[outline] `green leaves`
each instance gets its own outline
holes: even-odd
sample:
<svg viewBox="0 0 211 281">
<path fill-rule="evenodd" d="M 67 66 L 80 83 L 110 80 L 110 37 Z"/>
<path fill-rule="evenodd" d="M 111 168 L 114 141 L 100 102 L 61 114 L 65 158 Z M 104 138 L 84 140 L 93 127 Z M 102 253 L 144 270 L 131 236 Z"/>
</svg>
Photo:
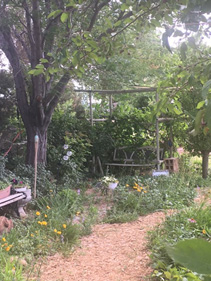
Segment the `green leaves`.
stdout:
<svg viewBox="0 0 211 281">
<path fill-rule="evenodd" d="M 211 275 L 211 243 L 205 240 L 201 239 L 189 239 L 178 242 L 176 245 L 172 246 L 174 247 L 167 246 L 166 249 L 168 254 L 174 261 L 175 262 L 179 263 L 193 271 L 198 273 L 207 275 Z"/>
<path fill-rule="evenodd" d="M 210 93 L 211 87 L 211 80 L 209 80 L 203 85 L 202 92 L 202 96 L 203 98 L 207 98 L 208 93 Z"/>
<path fill-rule="evenodd" d="M 63 12 L 60 18 L 62 23 L 64 23 L 68 20 L 69 14 L 67 12 Z"/>
</svg>

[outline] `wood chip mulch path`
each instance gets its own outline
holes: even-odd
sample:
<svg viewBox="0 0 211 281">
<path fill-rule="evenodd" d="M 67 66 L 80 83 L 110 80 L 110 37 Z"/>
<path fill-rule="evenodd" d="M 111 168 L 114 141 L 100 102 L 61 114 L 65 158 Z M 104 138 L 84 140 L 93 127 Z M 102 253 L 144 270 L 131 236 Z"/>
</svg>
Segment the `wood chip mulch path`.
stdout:
<svg viewBox="0 0 211 281">
<path fill-rule="evenodd" d="M 71 254 L 67 258 L 58 253 L 53 256 L 47 258 L 46 262 L 44 262 L 41 268 L 41 272 L 40 281 L 142 281 L 147 280 L 147 277 L 152 271 L 150 264 L 149 252 L 147 248 L 147 243 L 146 236 L 147 232 L 165 220 L 165 214 L 162 212 L 156 212 L 154 213 L 140 217 L 137 221 L 121 224 L 102 224 L 94 226 L 92 234 L 81 239 L 80 247 L 77 247 L 75 251 Z"/>
</svg>

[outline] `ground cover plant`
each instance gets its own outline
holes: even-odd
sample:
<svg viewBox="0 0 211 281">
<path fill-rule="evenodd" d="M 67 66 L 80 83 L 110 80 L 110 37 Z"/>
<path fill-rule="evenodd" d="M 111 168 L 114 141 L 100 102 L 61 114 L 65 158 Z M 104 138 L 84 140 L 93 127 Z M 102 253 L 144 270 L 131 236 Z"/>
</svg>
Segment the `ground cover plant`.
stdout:
<svg viewBox="0 0 211 281">
<path fill-rule="evenodd" d="M 121 178 L 119 183 L 119 187 L 115 190 L 113 198 L 113 204 L 111 208 L 108 212 L 105 221 L 110 223 L 123 222 L 136 219 L 140 215 L 144 215 L 148 213 L 160 210 L 173 209 L 180 209 L 184 207 L 192 204 L 195 196 L 195 192 L 194 188 L 190 184 L 190 178 L 175 174 L 168 177 L 148 177 L 150 176 L 144 177 L 139 176 L 131 177 L 129 176 Z"/>
<path fill-rule="evenodd" d="M 169 255 L 171 247 L 175 245 L 179 241 L 186 241 L 186 239 L 203 239 L 207 241 L 211 242 L 211 210 L 209 206 L 202 205 L 198 206 L 194 206 L 178 211 L 173 215 L 167 217 L 165 222 L 163 223 L 162 227 L 156 229 L 149 234 L 150 248 L 152 252 L 152 259 L 154 263 L 155 270 L 153 276 L 155 280 L 209 280 L 208 277 L 195 273 L 197 271 L 197 267 L 194 272 L 192 272 L 180 264 L 180 265 L 172 260 Z"/>
</svg>

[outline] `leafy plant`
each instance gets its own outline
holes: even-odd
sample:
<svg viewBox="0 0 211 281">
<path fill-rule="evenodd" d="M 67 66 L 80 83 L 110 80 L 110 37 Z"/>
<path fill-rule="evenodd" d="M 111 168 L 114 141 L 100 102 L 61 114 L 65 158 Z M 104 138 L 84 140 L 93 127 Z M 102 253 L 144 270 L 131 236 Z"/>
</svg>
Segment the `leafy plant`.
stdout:
<svg viewBox="0 0 211 281">
<path fill-rule="evenodd" d="M 166 246 L 166 249 L 168 254 L 174 261 L 175 262 L 181 264 L 187 268 L 188 268 L 194 272 L 208 276 L 209 275 L 210 276 L 209 280 L 211 280 L 211 243 L 205 240 L 201 239 L 186 239 L 188 240 L 183 240 L 176 243 L 175 245 L 171 246 Z M 208 280 L 208 278 L 205 279 Z"/>
<path fill-rule="evenodd" d="M 167 216 L 165 221 L 161 227 L 157 228 L 149 233 L 149 246 L 152 252 L 151 256 L 156 268 L 156 276 L 160 275 L 161 280 L 164 273 L 167 269 L 177 267 L 177 263 L 172 265 L 172 259 L 169 258 L 168 249 L 167 245 L 173 245 L 180 241 L 192 239 L 205 239 L 210 242 L 211 224 L 211 210 L 209 207 L 205 207 L 203 204 L 199 206 L 193 206 L 182 210 L 170 216 Z M 190 276 L 191 280 L 196 280 L 191 277 Z M 183 275 L 179 275 L 181 279 Z M 187 269 L 184 271 L 187 273 Z M 200 276 L 194 273 L 195 275 Z"/>
</svg>

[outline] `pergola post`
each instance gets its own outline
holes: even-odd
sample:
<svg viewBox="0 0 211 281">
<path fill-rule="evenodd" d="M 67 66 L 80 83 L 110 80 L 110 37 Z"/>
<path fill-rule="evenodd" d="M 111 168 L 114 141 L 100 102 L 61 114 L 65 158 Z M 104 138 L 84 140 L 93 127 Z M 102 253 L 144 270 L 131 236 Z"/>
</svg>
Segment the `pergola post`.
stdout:
<svg viewBox="0 0 211 281">
<path fill-rule="evenodd" d="M 109 94 L 109 108 L 110 118 L 112 116 L 113 112 L 113 107 L 112 96 L 113 95 Z"/>
<path fill-rule="evenodd" d="M 93 115 L 92 102 L 92 92 L 89 92 L 89 96 L 90 106 L 90 118 L 91 126 L 93 126 Z"/>
<path fill-rule="evenodd" d="M 157 116 L 156 119 L 156 140 L 157 156 L 157 170 L 160 170 L 160 151 L 159 136 L 159 121 Z M 156 91 L 156 103 L 158 103 L 159 99 L 158 93 Z"/>
</svg>

